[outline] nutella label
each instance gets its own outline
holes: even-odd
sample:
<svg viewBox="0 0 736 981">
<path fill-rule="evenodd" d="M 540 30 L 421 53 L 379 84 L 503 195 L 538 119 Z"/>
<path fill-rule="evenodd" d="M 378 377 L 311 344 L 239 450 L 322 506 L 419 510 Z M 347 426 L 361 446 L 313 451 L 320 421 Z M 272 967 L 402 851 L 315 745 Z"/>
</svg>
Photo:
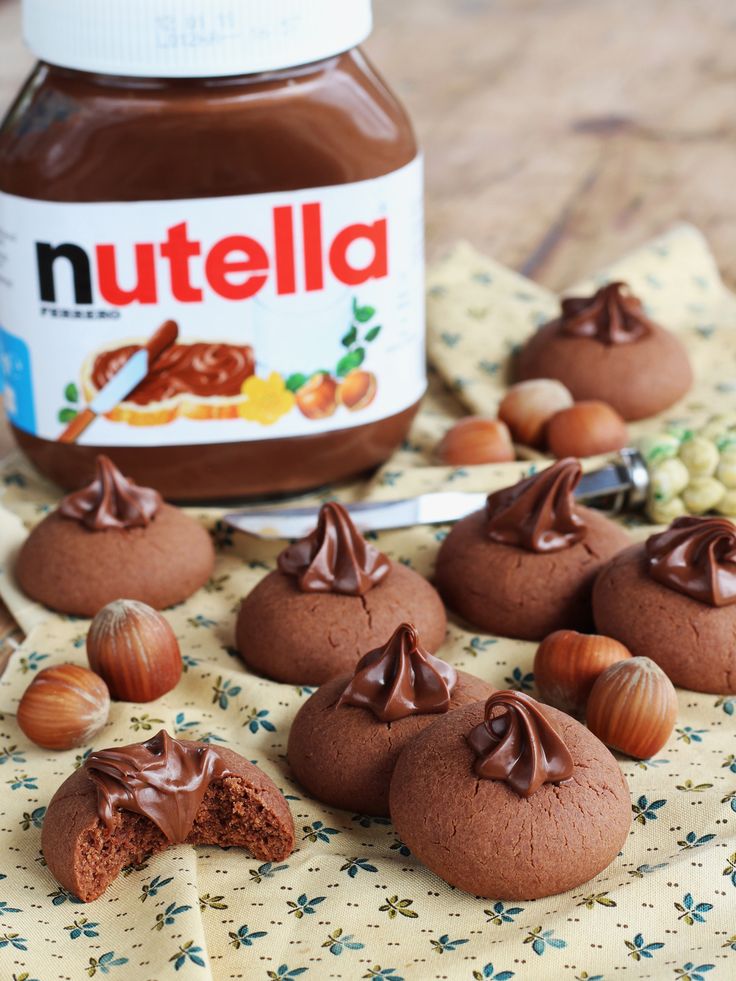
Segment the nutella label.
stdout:
<svg viewBox="0 0 736 981">
<path fill-rule="evenodd" d="M 400 170 L 375 180 L 310 190 L 201 200 L 88 204 L 43 202 L 0 194 L 0 345 L 5 409 L 15 426 L 41 438 L 97 446 L 144 446 L 230 442 L 309 435 L 371 423 L 398 413 L 418 401 L 425 389 L 422 178 L 420 158 Z"/>
</svg>

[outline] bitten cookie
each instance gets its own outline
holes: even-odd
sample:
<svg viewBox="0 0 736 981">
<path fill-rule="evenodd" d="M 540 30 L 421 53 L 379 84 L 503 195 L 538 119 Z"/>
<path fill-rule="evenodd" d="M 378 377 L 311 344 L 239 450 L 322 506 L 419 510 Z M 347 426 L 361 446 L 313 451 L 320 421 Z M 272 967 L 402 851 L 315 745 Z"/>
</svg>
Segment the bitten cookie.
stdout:
<svg viewBox="0 0 736 981">
<path fill-rule="evenodd" d="M 174 844 L 211 845 L 246 848 L 261 861 L 283 861 L 294 848 L 294 828 L 287 802 L 267 775 L 232 750 L 201 743 L 175 740 L 163 730 L 144 743 L 95 752 L 59 787 L 48 807 L 42 830 L 42 851 L 48 867 L 61 885 L 86 903 L 99 897 L 127 864 L 137 864 Z"/>
<path fill-rule="evenodd" d="M 727 518 L 680 517 L 666 531 L 651 536 L 646 543 L 634 545 L 619 554 L 600 571 L 593 592 L 593 608 L 596 625 L 600 631 L 624 643 L 634 655 L 649 657 L 659 665 L 676 685 L 696 691 L 720 694 L 736 694 L 736 528 Z"/>
<path fill-rule="evenodd" d="M 208 532 L 197 522 L 177 508 L 165 504 L 155 490 L 135 485 L 121 474 L 106 456 L 97 459 L 97 478 L 91 485 L 64 498 L 58 508 L 32 529 L 18 556 L 14 573 L 20 588 L 31 598 L 57 611 L 90 618 L 108 603 L 121 598 L 137 600 L 161 610 L 186 599 L 210 578 L 214 565 L 214 549 Z"/>
<path fill-rule="evenodd" d="M 390 812 L 397 832 L 416 858 L 452 885 L 478 896 L 507 900 L 529 900 L 561 893 L 583 884 L 608 867 L 624 844 L 631 824 L 631 802 L 626 782 L 614 757 L 596 737 L 572 718 L 517 691 L 496 692 L 486 701 L 463 707 L 441 718 L 407 745 L 396 764 L 390 790 Z"/>
<path fill-rule="evenodd" d="M 307 537 L 286 548 L 278 558 L 278 570 L 267 575 L 242 602 L 236 625 L 236 646 L 243 660 L 250 668 L 270 678 L 286 683 L 319 685 L 332 678 L 351 672 L 362 655 L 385 641 L 402 620 L 413 623 L 427 648 L 433 652 L 443 643 L 446 630 L 446 614 L 441 600 L 431 585 L 416 572 L 382 554 L 361 536 L 343 507 L 333 502 L 323 505 L 316 530 Z"/>
<path fill-rule="evenodd" d="M 359 662 L 353 675 L 345 675 L 325 683 L 301 707 L 292 724 L 288 745 L 288 760 L 295 777 L 311 796 L 331 806 L 370 815 L 388 816 L 389 785 L 394 766 L 399 754 L 408 741 L 445 713 L 488 696 L 493 689 L 491 685 L 465 672 L 457 672 L 453 667 L 422 649 L 415 628 L 403 623 L 385 645 L 365 655 Z"/>
<path fill-rule="evenodd" d="M 676 336 L 645 316 L 641 301 L 626 290 L 625 283 L 613 282 L 599 289 L 592 297 L 563 299 L 561 306 L 561 316 L 545 325 L 527 341 L 519 353 L 516 372 L 518 379 L 551 378 L 563 383 L 577 401 L 595 399 L 609 403 L 625 420 L 636 420 L 657 414 L 683 397 L 692 386 L 693 374 L 685 348 Z"/>
<path fill-rule="evenodd" d="M 590 598 L 594 577 L 603 564 L 631 541 L 623 528 L 596 511 L 575 505 L 573 491 L 582 473 L 577 460 L 568 459 L 489 497 L 485 511 L 479 511 L 458 522 L 443 543 L 438 556 L 435 577 L 438 590 L 449 607 L 480 630 L 514 638 L 540 640 L 553 631 L 564 628 L 586 630 L 592 626 Z"/>
</svg>

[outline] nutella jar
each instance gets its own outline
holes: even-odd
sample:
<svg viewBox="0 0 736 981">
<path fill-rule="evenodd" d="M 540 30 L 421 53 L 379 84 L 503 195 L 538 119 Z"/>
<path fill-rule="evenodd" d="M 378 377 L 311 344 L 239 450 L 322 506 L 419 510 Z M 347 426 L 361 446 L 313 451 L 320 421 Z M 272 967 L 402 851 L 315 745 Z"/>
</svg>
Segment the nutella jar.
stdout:
<svg viewBox="0 0 736 981">
<path fill-rule="evenodd" d="M 18 444 L 42 472 L 68 489 L 90 480 L 96 455 L 105 452 L 127 475 L 175 500 L 204 500 L 299 491 L 365 471 L 383 462 L 403 440 L 425 388 L 422 169 L 411 125 L 402 107 L 357 47 L 371 31 L 370 0 L 38 0 L 24 0 L 25 37 L 40 60 L 0 129 L 0 326 L 5 408 Z"/>
</svg>

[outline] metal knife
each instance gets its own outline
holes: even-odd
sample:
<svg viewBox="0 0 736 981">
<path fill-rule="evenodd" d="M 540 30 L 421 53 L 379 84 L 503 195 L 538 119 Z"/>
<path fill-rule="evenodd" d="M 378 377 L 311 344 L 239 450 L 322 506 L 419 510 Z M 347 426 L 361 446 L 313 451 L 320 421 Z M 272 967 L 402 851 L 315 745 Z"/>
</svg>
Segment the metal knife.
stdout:
<svg viewBox="0 0 736 981">
<path fill-rule="evenodd" d="M 121 402 L 146 378 L 157 358 L 178 339 L 178 325 L 173 321 L 167 321 L 153 334 L 146 344 L 133 354 L 104 386 L 87 406 L 79 412 L 59 437 L 59 441 L 65 443 L 75 443 L 82 434 L 97 417 L 109 413 Z"/>
<path fill-rule="evenodd" d="M 391 501 L 369 501 L 346 504 L 347 509 L 360 531 L 379 531 L 419 525 L 428 525 L 454 522 L 483 507 L 487 497 L 487 493 L 453 492 L 437 492 Z M 610 511 L 617 512 L 636 509 L 645 503 L 649 481 L 649 475 L 644 459 L 636 449 L 621 450 L 616 460 L 596 471 L 584 474 L 575 492 L 576 498 L 582 502 L 608 502 Z M 267 539 L 288 539 L 302 537 L 314 529 L 319 512 L 318 506 L 283 508 L 253 508 L 227 514 L 223 520 L 234 529 Z"/>
</svg>

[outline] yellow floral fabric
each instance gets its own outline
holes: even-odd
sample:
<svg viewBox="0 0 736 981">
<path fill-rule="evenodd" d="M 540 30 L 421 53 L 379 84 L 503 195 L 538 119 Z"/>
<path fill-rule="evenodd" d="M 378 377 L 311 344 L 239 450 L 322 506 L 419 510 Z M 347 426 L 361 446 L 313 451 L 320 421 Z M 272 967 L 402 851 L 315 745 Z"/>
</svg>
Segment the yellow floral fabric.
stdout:
<svg viewBox="0 0 736 981">
<path fill-rule="evenodd" d="M 657 758 L 639 763 L 619 758 L 631 789 L 633 827 L 622 853 L 598 879 L 564 895 L 527 903 L 479 899 L 452 889 L 416 861 L 388 821 L 328 808 L 309 799 L 292 778 L 284 755 L 290 722 L 311 689 L 277 684 L 248 673 L 232 649 L 237 603 L 274 564 L 280 545 L 237 536 L 222 525 L 218 511 L 193 511 L 211 529 L 219 552 L 214 576 L 196 596 L 167 613 L 181 643 L 186 669 L 177 690 L 150 705 L 115 704 L 95 747 L 138 741 L 165 727 L 175 735 L 230 746 L 261 766 L 287 795 L 297 828 L 297 849 L 285 863 L 259 863 L 240 850 L 179 847 L 124 872 L 100 900 L 85 906 L 58 887 L 42 861 L 39 836 L 46 806 L 55 789 L 92 748 L 53 754 L 34 747 L 19 730 L 14 715 L 20 695 L 38 670 L 61 661 L 85 662 L 86 621 L 48 614 L 17 592 L 12 581 L 13 558 L 28 528 L 53 507 L 59 493 L 15 455 L 0 467 L 5 506 L 0 510 L 0 591 L 26 635 L 0 682 L 0 978 L 33 981 L 94 977 L 136 981 L 327 978 L 420 981 L 452 979 L 600 981 L 623 977 L 715 981 L 736 978 L 736 699 L 680 691 L 677 729 Z M 528 463 L 451 470 L 433 465 L 432 448 L 451 421 L 467 411 L 493 413 L 504 389 L 510 353 L 534 328 L 556 312 L 558 300 L 547 291 L 461 244 L 429 273 L 431 390 L 405 447 L 369 482 L 324 489 L 302 500 L 390 498 L 436 489 L 488 490 L 511 483 L 528 469 Z M 696 418 L 736 406 L 736 298 L 724 288 L 703 238 L 692 228 L 680 227 L 600 274 L 628 280 L 655 317 L 681 333 L 689 348 L 699 383 L 667 419 Z M 455 665 L 500 685 L 535 692 L 532 668 L 535 645 L 476 633 L 452 621 L 442 654 Z M 424 527 L 380 534 L 377 544 L 392 557 L 430 576 L 445 527 Z M 649 533 L 642 518 L 625 519 L 637 539 Z M 637 434 L 662 425 L 651 421 L 634 427 Z"/>
</svg>

